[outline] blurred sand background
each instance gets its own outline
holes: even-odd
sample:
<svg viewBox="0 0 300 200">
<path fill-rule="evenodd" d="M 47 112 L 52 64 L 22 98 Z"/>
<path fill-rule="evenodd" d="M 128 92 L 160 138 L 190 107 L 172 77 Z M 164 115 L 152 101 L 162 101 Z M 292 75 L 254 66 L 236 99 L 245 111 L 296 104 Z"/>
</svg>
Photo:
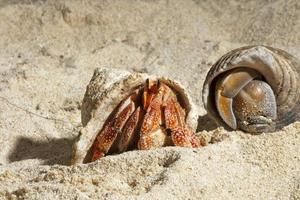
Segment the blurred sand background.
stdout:
<svg viewBox="0 0 300 200">
<path fill-rule="evenodd" d="M 295 122 L 279 132 L 259 135 L 251 135 L 240 132 L 229 132 L 215 126 L 207 117 L 204 109 L 199 109 L 199 119 L 198 134 L 206 135 L 209 145 L 200 149 L 188 149 L 171 147 L 148 151 L 134 151 L 107 157 L 90 164 L 69 167 L 71 148 L 81 126 L 80 115 L 80 108 L 85 89 L 96 67 L 102 66 L 168 76 L 177 79 L 186 86 L 197 104 L 202 108 L 201 91 L 205 76 L 209 68 L 218 58 L 231 49 L 250 44 L 265 44 L 283 49 L 300 58 L 300 2 L 296 0 L 184 0 L 146 0 L 142 1 L 124 0 L 65 0 L 0 0 L 0 199 L 291 199 L 300 199 L 300 122 Z"/>
</svg>

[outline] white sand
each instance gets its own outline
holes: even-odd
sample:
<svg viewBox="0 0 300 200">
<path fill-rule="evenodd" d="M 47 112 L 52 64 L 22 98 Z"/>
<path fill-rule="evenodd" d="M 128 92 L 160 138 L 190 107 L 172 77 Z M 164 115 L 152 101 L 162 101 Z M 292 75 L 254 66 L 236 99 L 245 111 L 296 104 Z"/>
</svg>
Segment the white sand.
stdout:
<svg viewBox="0 0 300 200">
<path fill-rule="evenodd" d="M 199 134 L 206 135 L 211 144 L 202 149 L 188 149 L 171 147 L 150 151 L 134 151 L 112 156 L 108 156 L 92 164 L 68 167 L 72 144 L 81 126 L 80 117 L 80 105 L 87 85 L 95 68 L 103 66 L 162 75 L 177 79 L 188 88 L 196 103 L 201 106 L 201 90 L 205 75 L 211 65 L 224 53 L 234 48 L 250 44 L 265 44 L 281 48 L 300 58 L 300 4 L 297 0 L 257 1 L 218 0 L 210 1 L 199 0 L 191 1 L 132 1 L 128 0 L 118 1 L 60 1 L 0 0 L 0 170 L 0 199 L 208 199 L 300 199 L 300 123 L 297 122 L 276 133 L 255 136 L 239 132 L 228 132 L 221 128 L 217 128 L 205 115 L 204 109 L 200 109 Z"/>
</svg>

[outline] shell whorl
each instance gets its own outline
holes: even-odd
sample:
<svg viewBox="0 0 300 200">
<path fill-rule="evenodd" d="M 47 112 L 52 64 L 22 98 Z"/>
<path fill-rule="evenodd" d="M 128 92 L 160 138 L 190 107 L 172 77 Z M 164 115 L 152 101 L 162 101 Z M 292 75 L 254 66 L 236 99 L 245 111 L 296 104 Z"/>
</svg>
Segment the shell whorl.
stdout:
<svg viewBox="0 0 300 200">
<path fill-rule="evenodd" d="M 203 99 L 204 105 L 209 114 L 220 124 L 227 127 L 223 120 L 220 117 L 214 103 L 214 88 L 219 75 L 236 68 L 250 68 L 255 70 L 260 73 L 271 87 L 274 92 L 276 98 L 278 117 L 277 115 L 276 127 L 279 129 L 290 123 L 300 119 L 300 96 L 300 62 L 293 56 L 282 50 L 266 46 L 246 46 L 231 51 L 221 57 L 212 67 L 208 73 L 203 88 Z"/>
</svg>

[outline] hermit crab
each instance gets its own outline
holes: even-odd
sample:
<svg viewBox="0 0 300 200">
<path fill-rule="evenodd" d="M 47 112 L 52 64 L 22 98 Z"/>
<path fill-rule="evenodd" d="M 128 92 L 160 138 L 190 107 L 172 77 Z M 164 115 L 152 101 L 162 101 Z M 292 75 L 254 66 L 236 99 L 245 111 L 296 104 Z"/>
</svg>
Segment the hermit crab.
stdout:
<svg viewBox="0 0 300 200">
<path fill-rule="evenodd" d="M 74 144 L 72 160 L 72 164 L 92 162 L 108 154 L 120 153 L 128 150 L 137 149 L 146 150 L 166 146 L 199 147 L 201 143 L 194 133 L 197 123 L 197 116 L 194 104 L 184 88 L 179 83 L 164 77 L 156 77 L 141 73 L 130 73 L 127 71 L 103 68 L 95 69 L 94 74 L 87 88 L 82 106 L 82 123 L 84 127 L 81 129 L 78 141 Z"/>
<path fill-rule="evenodd" d="M 203 103 L 209 115 L 219 124 L 232 129 L 239 129 L 248 132 L 256 133 L 265 132 L 271 132 L 295 121 L 300 120 L 300 65 L 298 60 L 286 52 L 282 50 L 266 46 L 248 46 L 233 50 L 221 57 L 212 67 L 208 73 L 203 88 Z"/>
</svg>

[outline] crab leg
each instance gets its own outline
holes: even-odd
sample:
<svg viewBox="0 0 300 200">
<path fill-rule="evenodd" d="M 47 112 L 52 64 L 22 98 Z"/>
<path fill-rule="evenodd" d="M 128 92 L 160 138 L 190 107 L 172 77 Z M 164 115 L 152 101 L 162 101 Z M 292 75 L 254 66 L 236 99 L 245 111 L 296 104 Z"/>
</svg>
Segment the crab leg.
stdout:
<svg viewBox="0 0 300 200">
<path fill-rule="evenodd" d="M 120 152 L 123 152 L 127 150 L 129 146 L 133 143 L 135 139 L 136 133 L 141 116 L 141 112 L 142 112 L 140 107 L 138 107 L 130 117 L 126 123 L 124 127 L 122 132 L 120 142 L 119 140 L 118 148 Z"/>
<path fill-rule="evenodd" d="M 112 145 L 116 139 L 119 133 L 121 133 L 122 129 L 124 126 L 129 117 L 131 116 L 135 109 L 135 104 L 134 102 L 136 98 L 137 94 L 137 92 L 135 92 L 122 102 L 122 103 L 118 109 L 117 113 L 113 116 L 112 120 L 105 125 L 103 129 L 98 135 L 92 147 L 92 161 L 94 161 L 101 157 L 103 157 L 110 149 Z"/>
<path fill-rule="evenodd" d="M 174 129 L 171 134 L 173 143 L 176 145 L 174 146 L 191 147 L 196 148 L 201 146 L 201 144 L 199 140 L 191 130 L 187 127 L 181 128 L 183 127 L 179 127 L 175 129 Z"/>
<path fill-rule="evenodd" d="M 113 126 L 114 122 L 112 121 L 113 122 L 109 122 L 99 134 L 96 139 L 92 147 L 92 157 L 91 161 L 94 161 L 102 157 L 104 157 L 110 148 L 117 135 L 117 131 L 116 130 Z"/>
<path fill-rule="evenodd" d="M 143 101 L 144 105 L 143 106 L 147 108 L 145 116 L 141 126 L 140 134 L 140 138 L 138 144 L 138 149 L 145 150 L 160 147 L 164 145 L 166 139 L 166 135 L 165 131 L 161 128 L 162 120 L 162 112 L 161 108 L 164 89 L 159 82 L 158 80 L 155 85 L 150 88 L 157 87 L 159 91 L 153 91 L 150 89 L 145 89 L 143 97 L 144 97 Z M 156 92 L 156 94 L 153 98 L 152 94 Z M 151 98 L 150 100 L 146 98 Z"/>
<path fill-rule="evenodd" d="M 185 123 L 185 113 L 181 106 L 179 104 L 175 98 L 169 97 L 165 104 L 164 115 L 166 127 L 168 129 L 171 131 L 171 137 L 173 142 L 175 146 L 188 147 L 199 147 L 200 143 L 193 132 L 189 129 Z"/>
</svg>

